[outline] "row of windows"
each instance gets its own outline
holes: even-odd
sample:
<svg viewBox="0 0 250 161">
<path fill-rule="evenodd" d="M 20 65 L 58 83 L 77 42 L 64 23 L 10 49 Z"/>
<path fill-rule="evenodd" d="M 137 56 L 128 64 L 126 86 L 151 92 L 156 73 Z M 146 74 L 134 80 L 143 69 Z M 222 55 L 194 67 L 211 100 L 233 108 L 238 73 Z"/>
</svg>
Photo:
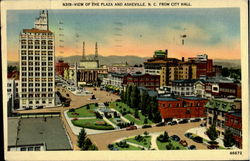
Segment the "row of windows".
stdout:
<svg viewBox="0 0 250 161">
<path fill-rule="evenodd" d="M 51 67 L 40 67 L 42 68 L 38 67 L 22 67 L 22 71 L 26 71 L 28 69 L 30 71 L 34 70 L 37 71 L 41 71 L 39 70 L 46 71 L 48 68 L 48 71 L 53 71 L 53 68 Z M 36 62 L 35 65 L 39 65 L 41 64 Z"/>
<path fill-rule="evenodd" d="M 21 49 L 40 49 L 40 46 L 35 46 L 31 45 L 25 46 L 27 45 L 21 45 Z M 53 49 L 53 46 L 41 46 L 41 49 Z"/>
<path fill-rule="evenodd" d="M 53 82 L 54 78 L 53 80 L 53 77 L 49 78 L 33 78 L 35 79 L 31 78 L 26 79 L 28 78 L 22 78 L 23 83 L 24 82 L 28 80 L 29 82 L 33 82 L 33 80 L 36 82 L 40 82 L 40 81 L 44 82 L 48 81 L 49 82 Z"/>
<path fill-rule="evenodd" d="M 28 56 L 22 56 L 21 59 L 24 60 L 31 60 L 35 59 L 36 60 L 40 60 L 40 57 L 35 56 L 37 57 L 30 56 L 26 57 Z M 48 61 L 53 61 L 53 57 L 48 57 L 42 56 L 41 59 L 42 61 L 46 61 L 48 58 Z"/>
<path fill-rule="evenodd" d="M 33 91 L 38 92 L 52 92 L 53 90 L 53 88 L 47 88 L 49 89 L 44 88 L 40 89 L 41 88 L 29 88 L 27 91 L 27 88 L 22 88 L 22 92 L 35 92 Z M 40 83 L 39 85 L 36 85 L 36 87 L 40 87 Z M 42 85 L 42 87 L 46 86 L 47 85 Z"/>
<path fill-rule="evenodd" d="M 38 40 L 27 40 L 29 41 L 25 40 L 21 40 L 21 44 L 26 44 L 28 41 L 28 44 L 34 44 L 32 43 L 39 44 L 41 43 L 43 45 L 47 45 L 45 44 L 52 45 L 53 45 L 53 41 L 51 40 L 48 41 L 48 42 L 45 40 L 40 40 L 42 41 Z"/>
<path fill-rule="evenodd" d="M 35 74 L 32 72 L 27 72 L 29 73 L 25 72 L 22 72 L 22 76 L 27 76 L 28 73 L 28 76 L 47 76 L 52 77 L 53 75 L 53 73 L 52 72 L 46 73 L 47 72 L 43 72 L 40 74 L 39 72 L 35 72 Z"/>
<path fill-rule="evenodd" d="M 38 56 L 42 55 L 46 56 L 47 55 L 52 56 L 53 55 L 53 51 L 39 51 L 25 50 L 21 50 L 21 55 L 25 55 L 23 56 L 27 55 L 27 52 L 29 56 L 33 56 L 35 52 L 35 55 L 39 55 Z"/>
<path fill-rule="evenodd" d="M 28 64 L 26 61 L 22 61 L 23 62 L 20 64 L 25 65 L 29 64 L 27 65 L 31 66 L 35 64 L 36 65 L 40 65 L 40 63 L 38 62 L 32 63 L 34 62 L 28 62 Z M 45 62 L 42 62 L 41 65 L 44 66 L 48 66 L 46 65 L 50 66 L 53 66 L 53 62 L 47 62 L 49 63 Z"/>
<path fill-rule="evenodd" d="M 29 97 L 29 98 L 38 97 L 53 97 L 53 94 L 51 93 L 49 94 L 40 94 L 42 95 L 38 94 L 22 94 L 23 99 L 24 98 Z"/>
<path fill-rule="evenodd" d="M 22 87 L 28 87 L 26 86 L 31 87 L 35 86 L 34 83 L 22 83 Z M 48 85 L 47 83 L 48 87 L 52 87 L 53 85 L 53 83 L 48 83 Z"/>
<path fill-rule="evenodd" d="M 33 102 L 36 104 L 40 104 L 40 100 L 36 100 L 32 101 L 34 100 L 29 100 L 28 102 L 29 104 L 33 104 Z M 23 104 L 26 104 L 27 102 L 26 98 L 25 100 L 24 98 L 22 101 Z M 51 104 L 52 104 L 52 99 L 48 99 L 48 103 Z M 43 99 L 42 102 L 42 104 L 46 104 L 46 100 Z M 26 108 L 24 105 L 23 108 Z M 31 105 L 30 108 L 32 108 Z"/>
</svg>

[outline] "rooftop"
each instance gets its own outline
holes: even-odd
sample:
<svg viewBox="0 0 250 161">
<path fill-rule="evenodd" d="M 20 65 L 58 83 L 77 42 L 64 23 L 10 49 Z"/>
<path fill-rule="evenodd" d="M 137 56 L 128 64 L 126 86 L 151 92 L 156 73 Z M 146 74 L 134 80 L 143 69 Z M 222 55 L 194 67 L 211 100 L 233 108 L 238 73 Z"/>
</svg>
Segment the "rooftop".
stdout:
<svg viewBox="0 0 250 161">
<path fill-rule="evenodd" d="M 49 30 L 41 30 L 34 28 L 30 29 L 23 29 L 23 32 L 26 33 L 53 33 Z"/>
<path fill-rule="evenodd" d="M 181 101 L 177 99 L 176 98 L 168 97 L 158 97 L 157 100 L 162 101 Z"/>
<path fill-rule="evenodd" d="M 191 96 L 186 96 L 188 97 L 181 97 L 182 99 L 191 100 L 207 100 L 204 98 Z"/>
<path fill-rule="evenodd" d="M 171 82 L 176 83 L 193 83 L 198 81 L 202 81 L 199 79 L 186 79 L 182 80 L 174 80 Z"/>
<path fill-rule="evenodd" d="M 62 125 L 61 121 L 59 117 L 46 117 L 46 121 L 44 117 L 41 117 L 37 118 L 14 118 L 8 119 L 8 145 L 15 145 L 16 139 L 17 141 L 17 146 L 20 145 L 25 145 L 38 144 L 45 143 L 46 147 L 46 150 L 72 150 L 70 143 L 66 134 L 66 132 Z M 18 127 L 20 129 L 18 133 L 17 132 Z M 20 121 L 19 127 L 18 125 L 18 121 Z"/>
</svg>

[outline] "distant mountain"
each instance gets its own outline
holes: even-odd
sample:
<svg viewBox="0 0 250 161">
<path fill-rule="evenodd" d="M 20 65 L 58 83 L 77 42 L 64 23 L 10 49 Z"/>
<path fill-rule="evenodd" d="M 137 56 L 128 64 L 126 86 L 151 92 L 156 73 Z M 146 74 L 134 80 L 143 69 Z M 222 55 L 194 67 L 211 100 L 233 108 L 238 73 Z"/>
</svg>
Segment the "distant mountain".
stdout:
<svg viewBox="0 0 250 161">
<path fill-rule="evenodd" d="M 239 59 L 228 60 L 220 59 L 216 59 L 214 60 L 213 61 L 214 65 L 221 65 L 222 67 L 233 68 L 241 68 L 241 60 Z"/>
<path fill-rule="evenodd" d="M 126 61 L 129 65 L 133 65 L 137 64 L 137 65 L 141 64 L 148 59 L 149 59 L 148 57 L 144 57 L 130 56 L 99 56 L 99 59 L 100 65 L 110 65 L 116 63 L 126 63 Z M 77 62 L 79 63 L 82 58 L 81 56 L 71 56 L 67 57 L 56 57 L 56 61 L 60 59 L 65 60 L 63 61 L 67 62 L 71 64 L 75 64 L 73 63 Z M 88 59 L 92 59 L 94 55 L 89 55 L 85 57 Z"/>
</svg>

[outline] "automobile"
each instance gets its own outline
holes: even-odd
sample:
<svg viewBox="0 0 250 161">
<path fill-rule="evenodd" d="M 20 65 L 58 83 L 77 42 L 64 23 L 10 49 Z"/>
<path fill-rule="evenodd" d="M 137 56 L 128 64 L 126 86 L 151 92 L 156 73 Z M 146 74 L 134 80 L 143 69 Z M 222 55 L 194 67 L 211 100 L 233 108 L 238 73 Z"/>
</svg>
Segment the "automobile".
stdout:
<svg viewBox="0 0 250 161">
<path fill-rule="evenodd" d="M 149 125 L 143 125 L 142 128 L 151 128 L 153 126 Z"/>
<path fill-rule="evenodd" d="M 179 142 L 181 140 L 179 136 L 175 135 L 172 135 L 170 138 L 175 141 Z"/>
<path fill-rule="evenodd" d="M 182 146 L 187 147 L 188 145 L 188 144 L 186 140 L 182 140 L 179 142 Z"/>
<path fill-rule="evenodd" d="M 119 149 L 115 147 L 111 147 L 113 148 L 110 148 L 110 150 L 115 151 L 119 151 Z"/>
<path fill-rule="evenodd" d="M 164 126 L 167 125 L 163 122 L 161 122 L 155 125 L 158 127 L 160 126 Z"/>
<path fill-rule="evenodd" d="M 188 120 L 187 119 L 183 119 L 183 120 L 179 122 L 179 124 L 183 124 L 188 123 Z"/>
<path fill-rule="evenodd" d="M 218 149 L 219 146 L 216 144 L 210 144 L 212 145 L 208 145 L 207 148 L 210 149 Z"/>
<path fill-rule="evenodd" d="M 187 148 L 190 150 L 195 150 L 196 148 L 196 146 L 194 145 L 192 145 Z"/>
<path fill-rule="evenodd" d="M 127 129 L 125 130 L 136 130 L 138 128 L 135 126 L 130 126 L 125 128 Z"/>
<path fill-rule="evenodd" d="M 177 123 L 177 121 L 174 121 L 170 122 L 170 125 L 176 125 Z"/>
<path fill-rule="evenodd" d="M 205 123 L 201 123 L 200 125 L 201 127 L 205 127 L 207 125 Z"/>
<path fill-rule="evenodd" d="M 193 138 L 193 142 L 194 141 L 198 143 L 203 143 L 203 138 L 202 138 L 198 136 L 197 136 Z"/>
<path fill-rule="evenodd" d="M 37 106 L 36 109 L 42 109 L 44 107 L 42 106 Z"/>
<path fill-rule="evenodd" d="M 183 134 L 188 138 L 192 139 L 193 138 L 192 133 L 188 133 L 190 132 Z"/>
<path fill-rule="evenodd" d="M 202 120 L 200 118 L 196 118 L 196 119 L 190 121 L 193 122 L 198 122 Z"/>
</svg>

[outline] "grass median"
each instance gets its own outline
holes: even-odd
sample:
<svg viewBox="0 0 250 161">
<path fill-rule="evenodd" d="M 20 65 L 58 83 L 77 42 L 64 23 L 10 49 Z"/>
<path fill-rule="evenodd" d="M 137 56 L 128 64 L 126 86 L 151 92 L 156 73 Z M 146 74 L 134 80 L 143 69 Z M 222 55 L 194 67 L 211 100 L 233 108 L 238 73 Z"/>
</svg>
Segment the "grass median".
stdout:
<svg viewBox="0 0 250 161">
<path fill-rule="evenodd" d="M 86 128 L 98 130 L 112 130 L 114 129 L 113 126 L 110 125 L 105 122 L 104 120 L 100 119 L 79 119 L 77 120 L 72 120 L 72 123 L 76 126 Z"/>
</svg>

